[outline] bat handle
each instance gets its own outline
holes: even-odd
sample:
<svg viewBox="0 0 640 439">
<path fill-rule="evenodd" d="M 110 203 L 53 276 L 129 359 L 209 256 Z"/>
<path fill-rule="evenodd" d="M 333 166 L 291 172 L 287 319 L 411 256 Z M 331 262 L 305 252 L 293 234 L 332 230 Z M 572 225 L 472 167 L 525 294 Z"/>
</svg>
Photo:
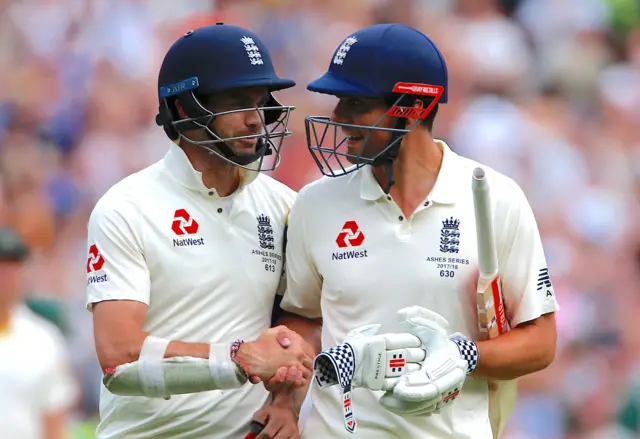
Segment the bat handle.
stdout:
<svg viewBox="0 0 640 439">
<path fill-rule="evenodd" d="M 260 432 L 265 428 L 265 425 L 257 421 L 252 421 L 251 423 L 250 432 L 246 435 L 244 439 L 255 439 Z"/>
</svg>

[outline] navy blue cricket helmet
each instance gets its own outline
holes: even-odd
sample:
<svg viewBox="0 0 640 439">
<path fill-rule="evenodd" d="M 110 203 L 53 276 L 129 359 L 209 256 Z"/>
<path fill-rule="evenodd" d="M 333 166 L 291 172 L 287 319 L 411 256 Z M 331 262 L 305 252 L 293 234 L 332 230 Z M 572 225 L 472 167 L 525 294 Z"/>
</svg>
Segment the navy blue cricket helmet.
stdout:
<svg viewBox="0 0 640 439">
<path fill-rule="evenodd" d="M 269 52 L 257 35 L 250 31 L 236 26 L 218 23 L 189 31 L 176 41 L 167 52 L 161 66 L 158 79 L 159 112 L 155 122 L 163 127 L 168 136 L 175 141 L 181 138 L 199 146 L 229 162 L 246 169 L 264 171 L 274 170 L 280 162 L 280 149 L 284 138 L 291 134 L 287 127 L 292 106 L 283 106 L 275 98 L 271 92 L 296 86 L 293 80 L 280 78 L 276 73 Z M 214 113 L 202 105 L 208 95 L 246 87 L 265 87 L 269 92 L 269 100 L 264 107 L 244 108 Z M 263 130 L 259 134 L 222 138 L 213 128 L 211 124 L 219 115 L 256 110 L 263 123 Z M 236 155 L 230 145 L 233 140 L 257 139 L 256 152 L 250 155 Z M 207 135 L 208 140 L 196 140 L 186 137 L 184 132 L 201 128 Z M 177 99 L 180 103 L 188 118 L 180 118 L 175 105 Z M 275 158 L 270 165 L 265 164 L 264 157 L 275 153 Z M 254 166 L 258 160 L 260 165 Z"/>
<path fill-rule="evenodd" d="M 385 115 L 399 118 L 395 128 L 378 127 L 382 119 L 372 126 L 365 127 L 331 121 L 329 117 L 308 116 L 305 121 L 309 149 L 322 173 L 332 177 L 343 175 L 354 171 L 365 165 L 388 166 L 389 172 L 398 152 L 402 138 L 416 125 L 406 126 L 407 118 L 419 120 L 426 118 L 437 104 L 447 102 L 448 82 L 447 68 L 443 55 L 431 39 L 417 30 L 401 24 L 379 24 L 362 29 L 347 37 L 334 52 L 327 72 L 307 85 L 308 90 L 341 97 L 384 98 L 389 108 Z M 368 130 L 358 154 L 350 154 L 342 150 L 348 140 L 336 132 L 341 126 Z M 362 153 L 372 132 L 377 130 L 392 131 L 392 140 L 384 149 L 373 157 L 363 157 Z M 425 103 L 423 109 L 413 108 L 417 97 Z M 340 159 L 346 159 L 357 166 L 344 167 Z M 340 169 L 333 169 L 329 160 L 336 160 Z M 333 139 L 333 145 L 322 144 Z"/>
</svg>

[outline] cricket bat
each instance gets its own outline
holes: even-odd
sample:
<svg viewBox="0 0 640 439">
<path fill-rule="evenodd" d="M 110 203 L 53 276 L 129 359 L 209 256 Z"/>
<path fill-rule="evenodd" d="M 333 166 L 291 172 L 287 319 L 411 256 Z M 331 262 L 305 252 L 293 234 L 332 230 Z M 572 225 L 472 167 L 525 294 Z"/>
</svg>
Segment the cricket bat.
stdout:
<svg viewBox="0 0 640 439">
<path fill-rule="evenodd" d="M 485 171 L 478 166 L 473 172 L 472 185 L 475 213 L 478 254 L 479 278 L 477 289 L 478 326 L 482 335 L 490 339 L 500 336 L 510 329 L 506 316 L 498 263 L 497 251 L 495 242 L 489 185 L 487 181 Z M 517 396 L 517 384 L 513 381 L 493 381 L 488 382 L 490 403 L 489 416 L 494 439 L 499 439 L 505 428 L 509 416 L 513 409 Z"/>
<path fill-rule="evenodd" d="M 481 333 L 491 339 L 509 331 L 504 305 L 494 233 L 490 192 L 485 172 L 482 168 L 478 167 L 473 170 L 472 188 L 475 212 L 478 255 L 479 278 L 477 292 L 478 325 Z"/>
<path fill-rule="evenodd" d="M 246 435 L 244 439 L 254 439 L 256 438 L 258 434 L 260 434 L 265 427 L 265 425 L 257 421 L 252 421 L 251 424 L 250 428 L 250 432 Z"/>
</svg>

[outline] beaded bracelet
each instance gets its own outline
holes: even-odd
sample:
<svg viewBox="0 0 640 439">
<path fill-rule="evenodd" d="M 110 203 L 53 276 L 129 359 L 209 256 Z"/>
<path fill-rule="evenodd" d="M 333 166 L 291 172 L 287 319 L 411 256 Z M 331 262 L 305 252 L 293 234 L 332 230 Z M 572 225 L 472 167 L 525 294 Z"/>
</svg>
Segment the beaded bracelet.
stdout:
<svg viewBox="0 0 640 439">
<path fill-rule="evenodd" d="M 237 354 L 240 347 L 244 342 L 243 340 L 238 339 L 231 344 L 230 351 L 230 357 L 233 362 L 238 366 L 244 375 L 244 376 L 248 378 L 249 376 L 248 372 L 244 365 L 241 364 L 236 357 L 237 357 Z"/>
</svg>

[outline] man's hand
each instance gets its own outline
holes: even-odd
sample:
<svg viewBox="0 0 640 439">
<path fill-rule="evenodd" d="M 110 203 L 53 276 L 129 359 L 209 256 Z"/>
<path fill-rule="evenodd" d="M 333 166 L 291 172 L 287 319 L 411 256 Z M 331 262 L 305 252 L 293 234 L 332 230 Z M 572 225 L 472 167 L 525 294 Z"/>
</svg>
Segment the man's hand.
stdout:
<svg viewBox="0 0 640 439">
<path fill-rule="evenodd" d="M 256 439 L 300 439 L 298 427 L 298 419 L 294 409 L 292 398 L 289 395 L 281 394 L 276 396 L 272 402 L 261 409 L 254 415 L 253 420 L 262 423 L 265 427 L 260 434 L 256 436 Z"/>
<path fill-rule="evenodd" d="M 427 356 L 419 371 L 406 374 L 399 379 L 392 392 L 388 392 L 380 398 L 380 404 L 390 411 L 399 415 L 427 415 L 438 411 L 441 407 L 454 401 L 461 389 L 467 374 L 477 363 L 477 349 L 475 359 L 472 354 L 474 344 L 458 335 L 451 339 L 447 337 L 448 322 L 441 316 L 429 310 L 418 307 L 410 307 L 397 311 L 401 327 L 419 338 L 427 352 Z"/>
<path fill-rule="evenodd" d="M 273 377 L 263 383 L 265 387 L 269 392 L 278 393 L 291 393 L 294 389 L 308 386 L 309 379 L 304 377 L 302 371 L 298 370 L 294 365 L 290 367 L 281 367 Z M 260 382 L 259 377 L 251 377 L 251 382 L 255 383 Z"/>
<path fill-rule="evenodd" d="M 283 326 L 265 329 L 258 339 L 252 342 L 246 342 L 241 344 L 236 354 L 235 358 L 251 378 L 251 382 L 256 383 L 263 381 L 269 383 L 271 391 L 289 389 L 293 386 L 299 387 L 306 384 L 306 380 L 311 379 L 313 359 L 305 350 L 296 333 Z"/>
<path fill-rule="evenodd" d="M 307 387 L 309 380 L 303 376 L 302 371 L 297 369 L 294 365 L 290 367 L 281 367 L 273 377 L 269 381 L 265 381 L 264 385 L 267 390 L 271 392 L 289 393 L 296 388 Z M 291 331 L 282 331 L 278 333 L 278 341 L 282 347 L 287 348 L 293 344 L 300 344 L 302 348 L 310 358 L 315 358 L 315 352 L 312 346 L 304 340 L 305 339 L 295 332 Z M 257 377 L 251 377 L 252 382 L 257 381 Z"/>
</svg>

